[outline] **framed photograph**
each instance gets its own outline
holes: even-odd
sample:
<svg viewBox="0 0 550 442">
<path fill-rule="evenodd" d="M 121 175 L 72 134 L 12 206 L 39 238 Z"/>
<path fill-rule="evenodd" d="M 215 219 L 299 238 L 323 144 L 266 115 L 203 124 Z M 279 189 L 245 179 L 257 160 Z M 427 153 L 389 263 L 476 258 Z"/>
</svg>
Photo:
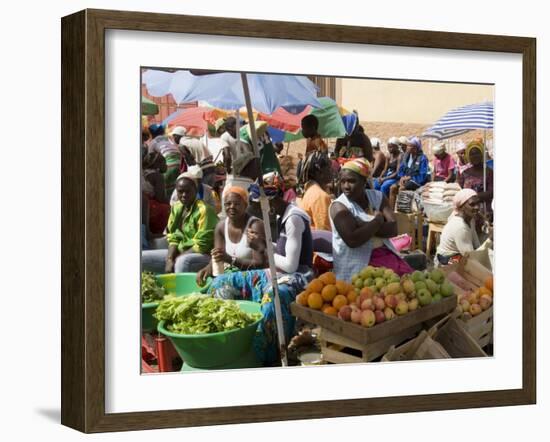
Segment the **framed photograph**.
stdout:
<svg viewBox="0 0 550 442">
<path fill-rule="evenodd" d="M 536 42 L 533 38 L 236 19 L 84 9 L 62 20 L 62 424 L 86 433 L 484 407 L 534 404 L 536 399 Z M 254 75 L 305 78 L 300 85 L 315 85 L 315 103 L 294 102 L 281 105 L 289 115 L 284 124 L 275 118 L 275 107 L 254 105 L 256 115 L 244 112 L 245 121 L 261 120 L 280 130 L 282 154 L 289 155 L 289 142 L 301 128 L 295 117 L 318 106 L 317 99 L 328 97 L 342 117 L 356 118 L 354 128 L 361 123 L 372 141 L 378 134 L 384 151 L 392 136 L 420 136 L 427 156 L 441 149 L 435 115 L 428 115 L 426 108 L 438 109 L 472 96 L 472 102 L 491 102 L 491 132 L 477 132 L 490 156 L 494 192 L 491 215 L 494 220 L 491 297 L 495 293 L 493 338 L 489 357 L 455 357 L 393 362 L 385 346 L 383 363 L 379 357 L 336 355 L 335 363 L 312 366 L 270 363 L 256 369 L 243 364 L 216 370 L 194 370 L 192 355 L 176 369 L 144 369 L 144 323 L 141 296 L 144 238 L 142 225 L 144 152 L 151 161 L 158 157 L 142 129 L 163 126 L 179 137 L 190 135 L 169 121 L 179 118 L 191 100 L 195 109 L 205 103 L 218 110 L 195 127 L 197 136 L 218 131 L 244 104 L 235 100 L 233 114 L 215 100 L 222 97 L 223 85 L 211 99 L 199 96 L 169 89 L 176 74 L 205 78 L 227 73 L 235 74 L 242 81 L 235 90 L 252 90 Z M 318 307 L 300 310 L 299 302 L 292 302 L 291 314 L 334 332 Z M 351 135 L 346 131 L 324 136 L 329 150 L 358 147 L 351 142 L 340 146 L 335 140 Z M 442 311 L 423 308 L 413 314 L 421 321 L 434 320 Z M 390 323 L 362 329 L 350 323 L 350 334 L 375 334 Z M 175 202 L 185 205 L 184 191 L 173 182 Z M 250 124 L 251 141 L 262 135 L 261 128 Z M 178 162 L 176 174 L 190 179 L 191 166 L 181 170 Z M 456 137 L 445 146 L 453 154 L 459 149 Z M 419 115 L 406 116 L 399 108 L 412 108 Z M 354 288 L 359 294 L 366 284 L 361 280 Z M 475 138 L 471 133 L 461 135 L 467 143 Z M 409 129 L 391 125 L 410 121 Z M 233 347 L 234 343 L 220 347 L 220 354 Z M 199 252 L 209 255 L 211 243 Z M 323 281 L 319 290 L 335 282 Z M 179 271 L 197 272 L 194 266 Z M 511 178 L 522 185 L 509 186 Z M 422 228 L 414 239 L 421 242 Z"/>
</svg>

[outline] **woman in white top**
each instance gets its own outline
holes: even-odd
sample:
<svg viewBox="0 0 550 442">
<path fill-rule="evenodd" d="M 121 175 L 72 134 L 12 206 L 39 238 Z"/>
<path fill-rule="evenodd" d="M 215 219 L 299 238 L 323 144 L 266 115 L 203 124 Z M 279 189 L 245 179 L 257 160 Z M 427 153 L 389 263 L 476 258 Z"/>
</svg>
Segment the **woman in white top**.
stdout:
<svg viewBox="0 0 550 442">
<path fill-rule="evenodd" d="M 263 222 L 247 213 L 248 201 L 248 192 L 240 187 L 234 186 L 225 189 L 223 196 L 224 206 L 226 210 L 226 217 L 217 223 L 214 235 L 214 247 L 211 254 L 214 261 L 220 261 L 229 266 L 243 270 L 267 267 L 265 255 L 257 252 L 251 247 L 247 238 L 247 233 L 252 224 L 259 223 L 258 230 L 263 231 Z M 207 278 L 212 275 L 212 260 L 208 265 L 199 271 L 197 275 L 197 284 L 203 285 Z"/>
<path fill-rule="evenodd" d="M 477 249 L 480 245 L 475 226 L 475 219 L 479 209 L 479 199 L 476 192 L 471 189 L 463 189 L 455 194 L 453 201 L 454 209 L 453 213 L 449 218 L 442 232 L 439 244 L 436 253 L 437 263 L 441 265 L 446 265 L 457 261 L 468 252 Z"/>
</svg>

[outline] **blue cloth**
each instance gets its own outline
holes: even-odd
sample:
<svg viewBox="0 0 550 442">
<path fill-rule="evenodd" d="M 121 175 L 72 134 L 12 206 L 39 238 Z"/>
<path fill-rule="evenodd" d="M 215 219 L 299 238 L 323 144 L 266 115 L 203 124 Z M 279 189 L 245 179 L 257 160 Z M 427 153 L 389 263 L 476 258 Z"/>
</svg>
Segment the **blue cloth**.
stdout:
<svg viewBox="0 0 550 442">
<path fill-rule="evenodd" d="M 377 190 L 381 191 L 384 195 L 388 197 L 389 196 L 390 188 L 392 185 L 398 182 L 399 181 L 395 178 L 396 179 L 388 179 L 383 182 L 381 186 L 380 184 L 380 180 L 375 178 L 374 183 L 374 189 Z"/>
<path fill-rule="evenodd" d="M 373 249 L 373 242 L 372 238 L 367 241 L 359 247 L 351 248 L 344 241 L 336 229 L 331 216 L 330 219 L 333 237 L 333 254 L 334 272 L 338 280 L 349 281 L 352 275 L 367 266 L 370 260 Z M 374 216 L 367 213 L 361 207 L 351 200 L 345 194 L 341 194 L 335 201 L 341 203 L 349 210 L 353 217 L 363 222 L 369 222 L 373 220 Z M 370 207 L 374 210 L 379 210 L 383 201 L 383 195 L 379 190 L 366 189 L 365 191 Z M 386 238 L 382 238 L 382 242 L 388 249 L 397 254 L 393 244 Z"/>
<path fill-rule="evenodd" d="M 212 293 L 223 286 L 228 285 L 240 291 L 240 297 L 234 298 L 261 303 L 263 318 L 258 327 L 253 343 L 256 356 L 265 365 L 270 365 L 280 360 L 278 336 L 272 286 L 268 270 L 259 270 L 241 271 L 223 274 L 213 279 L 208 289 L 208 293 Z M 288 343 L 294 334 L 295 318 L 290 312 L 290 304 L 295 301 L 296 295 L 305 288 L 307 281 L 300 273 L 286 276 L 285 284 L 278 284 L 285 338 Z"/>
<path fill-rule="evenodd" d="M 401 178 L 405 176 L 410 176 L 412 181 L 414 181 L 419 187 L 423 185 L 427 182 L 429 174 L 429 166 L 427 157 L 421 152 L 420 152 L 413 161 L 410 168 L 408 164 L 410 158 L 410 154 L 405 154 L 405 155 L 400 165 L 398 173 L 398 178 Z"/>
</svg>

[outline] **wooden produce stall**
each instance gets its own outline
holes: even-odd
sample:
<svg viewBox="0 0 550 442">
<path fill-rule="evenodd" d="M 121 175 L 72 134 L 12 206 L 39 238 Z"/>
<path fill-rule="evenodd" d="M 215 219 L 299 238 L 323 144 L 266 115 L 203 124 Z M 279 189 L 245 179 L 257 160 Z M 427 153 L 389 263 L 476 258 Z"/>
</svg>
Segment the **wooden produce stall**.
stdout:
<svg viewBox="0 0 550 442">
<path fill-rule="evenodd" d="M 347 363 L 370 362 L 386 353 L 390 347 L 397 345 L 417 335 L 422 329 L 423 323 L 429 319 L 454 311 L 457 304 L 457 296 L 454 294 L 439 301 L 410 312 L 406 314 L 373 326 L 369 328 L 328 315 L 320 311 L 306 307 L 297 303 L 291 303 L 291 313 L 304 321 L 318 325 L 321 329 L 320 337 L 323 360 L 330 363 Z M 345 349 L 354 349 L 359 355 L 350 354 Z"/>
</svg>

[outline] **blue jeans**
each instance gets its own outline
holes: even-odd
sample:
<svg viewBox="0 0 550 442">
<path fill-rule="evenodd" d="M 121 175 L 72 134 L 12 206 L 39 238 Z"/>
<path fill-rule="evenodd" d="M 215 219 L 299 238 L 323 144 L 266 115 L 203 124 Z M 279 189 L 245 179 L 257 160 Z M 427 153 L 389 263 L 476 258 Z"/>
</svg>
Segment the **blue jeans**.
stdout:
<svg viewBox="0 0 550 442">
<path fill-rule="evenodd" d="M 210 261 L 210 255 L 195 253 L 188 253 L 177 256 L 174 265 L 174 273 L 193 272 L 197 272 L 207 265 Z M 150 271 L 154 273 L 165 273 L 165 269 L 166 259 L 168 255 L 168 249 L 161 249 L 157 250 L 146 250 L 142 251 L 142 270 L 146 271 Z"/>
<path fill-rule="evenodd" d="M 375 190 L 379 190 L 383 192 L 385 196 L 389 196 L 390 188 L 392 185 L 398 182 L 398 179 L 386 179 L 380 186 L 380 180 L 375 178 L 374 182 L 374 186 Z"/>
</svg>

